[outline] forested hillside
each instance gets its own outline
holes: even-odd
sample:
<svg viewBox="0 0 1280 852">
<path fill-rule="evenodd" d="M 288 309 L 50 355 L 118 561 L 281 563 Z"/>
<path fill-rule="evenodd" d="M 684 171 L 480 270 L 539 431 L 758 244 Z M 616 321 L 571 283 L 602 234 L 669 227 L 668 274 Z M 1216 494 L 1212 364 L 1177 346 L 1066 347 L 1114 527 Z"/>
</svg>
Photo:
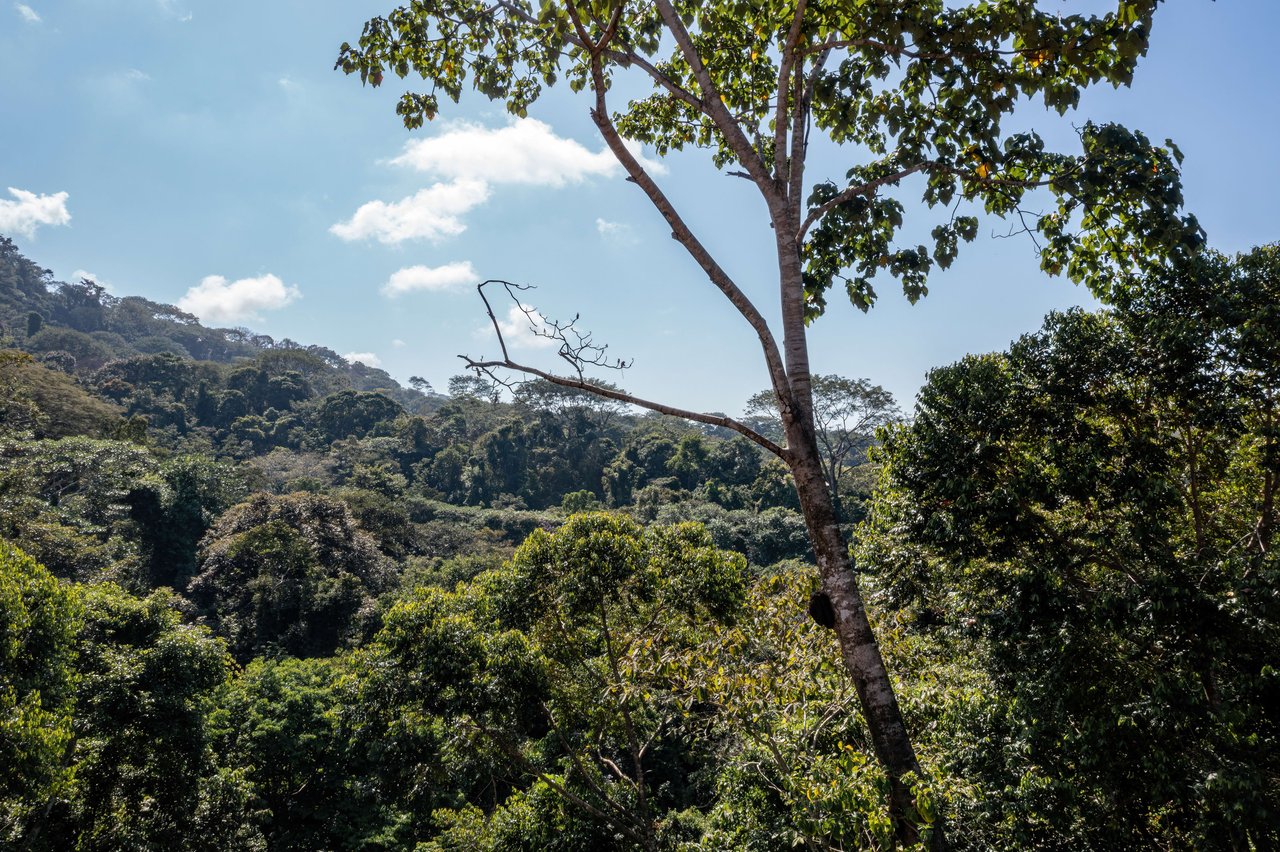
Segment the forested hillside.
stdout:
<svg viewBox="0 0 1280 852">
<path fill-rule="evenodd" d="M 1025 0 L 785 2 L 414 0 L 380 15 L 345 4 L 29 3 L 2 9 L 0 113 L 19 116 L 0 230 L 41 245 L 49 264 L 193 285 L 174 307 L 129 295 L 129 281 L 60 280 L 0 235 L 0 848 L 44 852 L 351 850 L 610 851 L 1280 850 L 1280 270 L 1270 112 L 1251 103 L 1276 75 L 1266 39 L 1280 15 L 1265 5 Z M 310 342 L 207 326 L 287 309 L 305 290 Z M 936 290 L 927 309 L 862 317 L 896 290 L 913 305 Z M 442 364 L 462 351 L 463 373 L 432 389 Z M 338 355 L 327 336 L 387 350 Z M 902 410 L 877 381 L 919 393 Z M 605 339 L 647 364 L 633 374 Z"/>
<path fill-rule="evenodd" d="M 509 395 L 475 377 L 456 377 L 447 395 L 401 388 L 383 372 L 345 362 L 330 350 L 202 324 L 172 307 L 52 278 L 5 239 L 0 257 L 0 538 L 0 838 L 22 849 L 854 849 L 893 843 L 886 784 L 818 609 L 807 613 L 816 578 L 788 472 L 750 442 L 535 381 Z M 1134 293 L 1108 312 L 1058 314 L 1009 349 L 934 371 L 911 422 L 870 382 L 827 377 L 818 386 L 830 470 L 906 714 L 920 737 L 923 773 L 911 781 L 922 828 L 946 818 L 955 848 L 1272 848 L 1279 841 L 1280 569 L 1272 545 L 1277 521 L 1280 262 L 1270 247 Z M 764 396 L 750 404 L 762 433 L 778 428 Z"/>
</svg>

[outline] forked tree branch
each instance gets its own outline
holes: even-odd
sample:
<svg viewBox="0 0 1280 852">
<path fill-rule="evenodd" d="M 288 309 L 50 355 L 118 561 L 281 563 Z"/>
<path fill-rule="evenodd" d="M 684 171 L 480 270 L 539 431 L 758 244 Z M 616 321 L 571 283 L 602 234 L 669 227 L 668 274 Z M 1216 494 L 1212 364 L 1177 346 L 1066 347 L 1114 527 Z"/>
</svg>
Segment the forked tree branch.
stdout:
<svg viewBox="0 0 1280 852">
<path fill-rule="evenodd" d="M 612 817 L 578 796 L 563 783 L 542 770 L 534 764 L 499 732 L 473 718 L 471 724 L 510 759 L 565 799 L 581 809 L 607 829 L 618 829 L 643 848 L 650 848 L 647 838 L 633 825 L 631 817 L 606 796 L 603 801 L 620 815 Z"/>
<path fill-rule="evenodd" d="M 799 60 L 796 50 L 800 36 L 805 10 L 807 5 L 806 0 L 799 0 L 794 16 L 781 52 L 779 65 L 774 123 L 774 161 L 775 181 L 780 191 L 785 186 L 786 164 L 788 157 L 786 137 L 788 125 L 788 110 L 790 105 L 789 92 L 791 85 L 791 74 L 793 65 Z"/>
<path fill-rule="evenodd" d="M 629 47 L 623 50 L 607 47 L 609 40 L 602 40 L 599 54 L 623 66 L 633 65 L 643 71 L 657 84 L 673 96 L 690 106 L 695 110 L 710 117 L 701 100 L 661 71 L 644 57 Z M 500 0 L 496 6 L 527 24 L 536 24 L 538 19 L 513 3 Z M 590 38 L 584 39 L 576 34 L 570 34 L 567 38 L 570 43 L 591 53 Z M 576 15 L 576 10 L 570 6 L 566 8 Z"/>
<path fill-rule="evenodd" d="M 766 319 L 692 232 L 666 195 L 624 143 L 609 115 L 606 99 L 606 88 L 601 69 L 597 60 L 592 66 L 593 85 L 597 102 L 591 116 L 610 150 L 625 169 L 630 179 L 640 187 L 671 228 L 672 237 L 680 243 L 713 283 L 725 296 L 755 332 L 761 345 L 771 381 L 775 387 L 788 388 L 789 382 L 779 348 Z"/>
<path fill-rule="evenodd" d="M 791 121 L 791 135 L 788 168 L 788 183 L 785 189 L 788 215 L 794 217 L 791 222 L 798 220 L 803 196 L 804 177 L 807 158 L 807 130 L 809 123 L 810 106 L 806 97 L 805 75 L 803 61 L 796 62 L 791 72 L 793 79 L 791 96 L 793 101 Z"/>
<path fill-rule="evenodd" d="M 799 227 L 796 238 L 798 244 L 802 242 L 809 229 L 831 210 L 859 195 L 871 195 L 882 186 L 896 183 L 913 174 L 939 166 L 933 161 L 923 161 L 903 170 L 854 186 L 848 187 L 809 213 Z"/>
<path fill-rule="evenodd" d="M 735 419 L 722 415 L 693 411 L 642 398 L 623 391 L 588 382 L 579 371 L 579 378 L 558 375 L 514 360 L 510 356 L 500 324 L 484 289 L 488 284 L 498 284 L 506 288 L 518 286 L 499 279 L 490 279 L 476 286 L 497 338 L 502 355 L 501 359 L 476 359 L 466 355 L 459 355 L 469 369 L 483 373 L 496 381 L 508 384 L 493 372 L 502 369 L 511 370 L 540 378 L 558 386 L 575 389 L 667 415 L 705 424 L 723 427 L 738 433 L 785 461 L 789 456 L 788 450 Z M 562 343 L 560 355 L 572 360 L 572 347 Z M 556 328 L 560 328 L 554 324 L 550 330 L 543 330 L 541 336 L 554 338 Z"/>
<path fill-rule="evenodd" d="M 772 179 L 760 155 L 727 108 L 717 87 L 711 77 L 682 19 L 669 0 L 654 0 L 659 13 L 694 75 L 702 94 L 701 103 L 742 165 L 752 176 L 753 180 L 772 207 L 779 199 Z"/>
</svg>

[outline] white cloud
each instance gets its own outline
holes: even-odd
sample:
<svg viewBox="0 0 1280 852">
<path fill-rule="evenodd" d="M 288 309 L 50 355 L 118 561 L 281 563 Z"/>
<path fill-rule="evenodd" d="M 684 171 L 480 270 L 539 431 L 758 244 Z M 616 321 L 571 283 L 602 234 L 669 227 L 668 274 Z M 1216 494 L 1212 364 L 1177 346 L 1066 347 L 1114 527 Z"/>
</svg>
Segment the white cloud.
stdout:
<svg viewBox="0 0 1280 852">
<path fill-rule="evenodd" d="M 377 368 L 381 366 L 381 360 L 376 354 L 369 352 L 353 352 L 340 356 L 349 363 L 360 363 L 370 367 Z"/>
<path fill-rule="evenodd" d="M 190 288 L 176 306 L 197 316 L 204 321 L 214 323 L 262 319 L 258 311 L 279 309 L 302 297 L 297 286 L 284 284 L 280 278 L 271 273 L 254 278 L 247 278 L 229 282 L 225 277 L 216 275 L 206 276 L 197 286 Z"/>
<path fill-rule="evenodd" d="M 417 265 L 401 269 L 392 274 L 381 290 L 384 295 L 392 297 L 419 290 L 436 291 L 456 290 L 478 282 L 479 277 L 470 261 L 454 262 L 434 268 L 423 265 Z"/>
<path fill-rule="evenodd" d="M 22 3 L 15 3 L 14 7 L 24 22 L 31 24 L 36 24 L 41 23 L 42 19 L 40 15 L 31 7 Z"/>
<path fill-rule="evenodd" d="M 398 202 L 371 201 L 361 206 L 349 220 L 332 225 L 329 231 L 347 241 L 372 238 L 386 244 L 395 244 L 408 239 L 421 238 L 435 241 L 462 233 L 466 227 L 459 217 L 485 201 L 489 196 L 489 188 L 483 181 L 460 180 L 450 183 L 437 183 Z"/>
<path fill-rule="evenodd" d="M 410 166 L 418 170 L 454 180 L 480 180 L 493 184 L 519 184 L 557 187 L 619 172 L 620 166 L 607 147 L 593 153 L 575 140 L 557 136 L 549 125 L 533 119 L 514 120 L 505 127 L 493 129 L 470 123 L 455 123 L 435 137 L 408 142 L 402 154 L 392 160 L 393 164 Z M 661 164 L 645 161 L 648 168 L 661 171 Z"/>
<path fill-rule="evenodd" d="M 406 346 L 406 342 L 399 338 L 391 340 L 393 347 L 398 348 L 402 348 Z"/>
<path fill-rule="evenodd" d="M 557 342 L 547 337 L 537 334 L 535 330 L 544 330 L 545 326 L 540 321 L 539 315 L 528 305 L 513 305 L 509 308 L 506 318 L 498 320 L 498 326 L 508 348 L 544 349 L 556 346 Z M 493 329 L 491 324 L 476 329 L 475 336 L 479 339 L 493 339 Z"/>
<path fill-rule="evenodd" d="M 60 192 L 50 195 L 41 195 L 9 186 L 8 191 L 16 200 L 0 199 L 0 232 L 16 233 L 33 239 L 37 228 L 44 225 L 59 226 L 69 224 L 71 217 L 65 205 L 69 196 L 67 192 Z"/>
<path fill-rule="evenodd" d="M 623 223 L 609 221 L 602 218 L 596 218 L 596 227 L 598 234 L 607 242 L 622 245 L 633 245 L 638 242 L 630 225 Z"/>
<path fill-rule="evenodd" d="M 489 199 L 492 185 L 516 185 L 559 187 L 617 173 L 621 168 L 607 147 L 594 152 L 574 140 L 557 136 L 549 125 L 533 119 L 523 119 L 495 129 L 464 122 L 449 125 L 436 137 L 408 142 L 403 152 L 391 161 L 444 179 L 440 182 L 398 202 L 372 201 L 361 206 L 350 220 L 333 225 L 330 231 L 347 241 L 372 237 L 388 245 L 419 237 L 435 241 L 460 234 L 466 227 L 460 217 Z M 657 174 L 665 171 L 661 163 L 644 160 L 638 146 L 629 146 L 646 167 Z"/>
</svg>

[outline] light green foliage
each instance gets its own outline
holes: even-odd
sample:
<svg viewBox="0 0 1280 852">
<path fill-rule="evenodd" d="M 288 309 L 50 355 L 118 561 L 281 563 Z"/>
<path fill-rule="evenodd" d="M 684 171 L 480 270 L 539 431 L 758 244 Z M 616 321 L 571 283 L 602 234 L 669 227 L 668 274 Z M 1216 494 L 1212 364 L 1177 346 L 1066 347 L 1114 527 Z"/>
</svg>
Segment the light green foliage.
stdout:
<svg viewBox="0 0 1280 852">
<path fill-rule="evenodd" d="M 155 454 L 132 443 L 76 437 L 59 440 L 0 441 L 0 533 L 18 541 L 53 572 L 65 578 L 115 580 L 136 591 L 185 582 L 195 567 L 195 545 L 216 514 L 226 509 L 243 491 L 239 477 L 228 467 L 201 456 L 174 456 L 161 460 Z"/>
<path fill-rule="evenodd" d="M 701 644 L 680 658 L 675 679 L 678 691 L 689 697 L 689 724 L 700 740 L 716 743 L 714 795 L 697 849 L 769 850 L 796 847 L 812 849 L 883 849 L 895 845 L 894 827 L 888 811 L 889 778 L 876 762 L 866 727 L 856 710 L 858 697 L 838 661 L 833 633 L 817 626 L 803 611 L 804 600 L 814 581 L 812 570 L 798 563 L 783 564 L 754 583 L 736 621 L 714 625 Z M 954 681 L 938 694 L 925 694 L 932 675 L 891 626 L 880 624 L 887 659 L 914 674 L 901 695 L 909 719 L 925 731 L 964 688 Z M 928 838 L 928 827 L 938 820 L 950 795 L 948 778 L 909 778 L 917 811 L 910 816 Z M 928 758 L 931 741 L 927 736 L 921 740 Z"/>
<path fill-rule="evenodd" d="M 0 434 L 28 432 L 39 438 L 59 438 L 70 435 L 85 435 L 93 437 L 107 437 L 118 427 L 121 412 L 117 407 L 88 393 L 69 376 L 36 363 L 29 355 L 13 350 L 2 350 L 0 354 Z"/>
<path fill-rule="evenodd" d="M 985 675 L 991 688 L 958 722 L 946 748 L 949 770 L 975 789 L 955 818 L 974 848 L 1068 844 L 1246 849 L 1274 844 L 1280 789 L 1271 770 L 1280 748 L 1273 653 L 1280 636 L 1280 567 L 1265 538 L 1275 523 L 1276 434 L 1268 425 L 1278 377 L 1274 359 L 1247 360 L 1249 329 L 1273 316 L 1274 253 L 1265 249 L 1234 264 L 1214 263 L 1179 281 L 1161 281 L 1114 315 L 1076 312 L 1051 317 L 1043 332 L 1020 339 L 1007 354 L 973 357 L 931 374 L 912 427 L 889 434 L 884 453 L 889 472 L 859 559 L 882 574 L 889 597 L 918 632 L 973 649 L 966 659 L 948 653 L 939 658 Z M 1230 320 L 1218 308 L 1245 309 Z"/>
<path fill-rule="evenodd" d="M 693 525 L 644 529 L 622 517 L 599 513 L 575 516 L 554 533 L 535 531 L 505 567 L 481 575 L 451 594 L 424 587 L 390 609 L 369 661 L 371 696 L 390 695 L 449 721 L 436 746 L 437 753 L 458 755 L 479 750 L 524 791 L 490 815 L 483 831 L 491 838 L 503 834 L 502 824 L 530 807 L 569 827 L 561 848 L 657 847 L 664 832 L 673 830 L 670 811 L 693 792 L 679 734 L 689 706 L 686 698 L 672 691 L 670 677 L 679 654 L 706 633 L 708 625 L 733 618 L 745 594 L 745 564 L 741 557 L 716 551 L 704 529 Z M 437 817 L 455 834 L 472 822 L 466 811 Z M 472 757 L 473 771 L 483 771 L 483 759 Z M 430 728 L 429 716 L 418 723 Z"/>
<path fill-rule="evenodd" d="M 331 660 L 254 660 L 223 688 L 209 717 L 210 740 L 222 767 L 241 768 L 253 795 L 250 802 L 255 822 L 271 850 L 354 849 L 377 827 L 382 813 L 364 780 L 371 769 L 350 740 L 345 722 L 350 691 L 343 663 Z"/>
<path fill-rule="evenodd" d="M 143 560 L 130 517 L 130 495 L 156 474 L 156 463 L 148 452 L 130 443 L 82 438 L 56 440 L 0 440 L 0 533 L 17 542 L 54 573 L 65 578 L 114 578 L 130 584 L 139 577 Z"/>
<path fill-rule="evenodd" d="M 74 640 L 81 611 L 78 596 L 20 550 L 0 540 L 0 845 L 15 843 L 38 825 L 47 804 L 64 793 L 70 781 L 71 705 L 75 666 Z"/>
</svg>

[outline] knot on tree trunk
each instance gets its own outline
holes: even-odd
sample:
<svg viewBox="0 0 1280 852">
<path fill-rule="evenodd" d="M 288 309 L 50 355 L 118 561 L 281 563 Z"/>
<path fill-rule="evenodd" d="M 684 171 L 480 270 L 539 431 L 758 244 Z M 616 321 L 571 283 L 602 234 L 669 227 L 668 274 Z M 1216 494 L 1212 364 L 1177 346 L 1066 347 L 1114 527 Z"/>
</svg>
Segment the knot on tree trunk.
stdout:
<svg viewBox="0 0 1280 852">
<path fill-rule="evenodd" d="M 835 629 L 835 612 L 830 599 L 826 593 L 820 591 L 812 594 L 809 601 L 808 612 L 815 622 L 824 628 Z"/>
</svg>

